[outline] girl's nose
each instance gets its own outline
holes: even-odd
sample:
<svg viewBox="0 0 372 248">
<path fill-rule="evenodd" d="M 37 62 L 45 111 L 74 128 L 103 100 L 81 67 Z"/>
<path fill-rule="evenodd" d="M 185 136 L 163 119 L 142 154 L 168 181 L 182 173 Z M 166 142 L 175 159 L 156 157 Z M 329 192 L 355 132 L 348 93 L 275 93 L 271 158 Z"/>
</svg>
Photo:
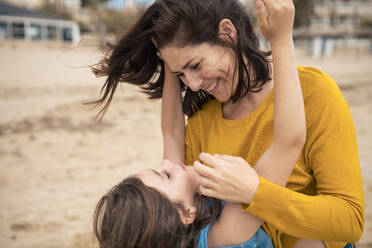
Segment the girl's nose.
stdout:
<svg viewBox="0 0 372 248">
<path fill-rule="evenodd" d="M 169 160 L 165 159 L 164 159 L 161 164 L 160 167 L 162 169 L 164 169 L 172 167 L 172 164 Z"/>
</svg>

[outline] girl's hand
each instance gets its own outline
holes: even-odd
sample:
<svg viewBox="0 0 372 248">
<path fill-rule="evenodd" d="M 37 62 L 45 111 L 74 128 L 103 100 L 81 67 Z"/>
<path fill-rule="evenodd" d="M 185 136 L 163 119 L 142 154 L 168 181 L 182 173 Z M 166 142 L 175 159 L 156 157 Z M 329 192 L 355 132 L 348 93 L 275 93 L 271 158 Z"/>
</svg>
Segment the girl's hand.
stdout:
<svg viewBox="0 0 372 248">
<path fill-rule="evenodd" d="M 287 42 L 288 38 L 292 39 L 292 32 L 294 20 L 295 10 L 294 5 L 292 0 L 256 0 L 256 12 L 258 25 L 263 35 L 271 44 L 277 42 Z"/>
<path fill-rule="evenodd" d="M 255 170 L 242 158 L 233 156 L 223 155 L 213 155 L 206 153 L 201 153 L 199 157 L 201 162 L 197 161 L 194 162 L 193 172 L 195 172 L 199 178 L 200 182 L 200 186 L 199 190 L 202 195 L 213 197 L 231 202 L 249 204 L 252 200 L 258 187 L 259 181 L 259 177 Z"/>
</svg>

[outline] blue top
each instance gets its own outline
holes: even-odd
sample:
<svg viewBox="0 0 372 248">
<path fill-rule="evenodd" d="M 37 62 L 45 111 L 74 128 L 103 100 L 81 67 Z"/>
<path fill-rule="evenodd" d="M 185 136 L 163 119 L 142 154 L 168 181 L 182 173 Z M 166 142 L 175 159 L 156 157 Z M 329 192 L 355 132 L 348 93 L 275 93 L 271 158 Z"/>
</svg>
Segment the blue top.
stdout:
<svg viewBox="0 0 372 248">
<path fill-rule="evenodd" d="M 254 235 L 250 239 L 245 242 L 244 243 L 230 246 L 223 246 L 220 248 L 257 248 L 255 247 L 264 248 L 273 248 L 272 240 L 270 238 L 262 228 L 260 227 Z M 201 230 L 199 234 L 197 245 L 197 248 L 208 248 L 207 241 L 207 237 L 212 224 L 211 224 Z"/>
<path fill-rule="evenodd" d="M 221 248 L 257 248 L 255 247 L 264 248 L 273 248 L 272 240 L 270 238 L 262 228 L 260 227 L 254 235 L 250 239 L 245 242 L 241 244 L 229 246 L 221 246 Z M 212 225 L 212 223 L 204 228 L 199 232 L 199 235 L 197 244 L 197 248 L 208 248 L 207 241 L 207 237 L 209 232 Z M 222 206 L 226 205 L 226 201 L 221 201 Z"/>
</svg>

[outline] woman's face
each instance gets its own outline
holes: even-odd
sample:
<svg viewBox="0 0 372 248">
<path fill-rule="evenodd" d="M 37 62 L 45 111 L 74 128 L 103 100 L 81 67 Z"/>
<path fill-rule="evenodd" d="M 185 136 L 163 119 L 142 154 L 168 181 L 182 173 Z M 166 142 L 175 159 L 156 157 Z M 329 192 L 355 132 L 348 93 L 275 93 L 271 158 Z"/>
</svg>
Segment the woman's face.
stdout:
<svg viewBox="0 0 372 248">
<path fill-rule="evenodd" d="M 198 45 L 192 45 L 179 48 L 171 43 L 160 50 L 160 55 L 169 66 L 171 71 L 176 75 L 193 91 L 204 90 L 215 97 L 218 101 L 223 102 L 229 101 L 235 90 L 237 82 L 236 76 L 233 82 L 233 74 L 235 61 L 235 57 L 232 50 L 228 48 L 216 45 L 211 45 L 207 43 L 203 43 Z"/>
<path fill-rule="evenodd" d="M 138 179 L 139 177 L 145 185 L 153 188 L 166 195 L 171 201 L 184 204 L 185 208 L 194 206 L 194 196 L 198 189 L 199 183 L 197 177 L 192 173 L 188 171 L 184 165 L 180 165 L 172 164 L 169 160 L 164 160 L 159 168 L 152 170 L 147 170 L 142 172 L 137 175 Z"/>
</svg>

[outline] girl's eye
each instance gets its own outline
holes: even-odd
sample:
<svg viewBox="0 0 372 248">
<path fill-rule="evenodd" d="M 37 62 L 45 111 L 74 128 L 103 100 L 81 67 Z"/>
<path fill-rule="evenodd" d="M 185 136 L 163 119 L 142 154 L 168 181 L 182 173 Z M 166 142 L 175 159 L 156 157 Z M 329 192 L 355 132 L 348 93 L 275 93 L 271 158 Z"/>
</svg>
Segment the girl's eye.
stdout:
<svg viewBox="0 0 372 248">
<path fill-rule="evenodd" d="M 200 64 L 200 62 L 197 63 L 190 68 L 197 70 L 198 68 L 199 70 Z"/>
<path fill-rule="evenodd" d="M 185 75 L 182 73 L 175 75 L 180 79 Z"/>
<path fill-rule="evenodd" d="M 166 172 L 165 171 L 165 175 L 166 175 L 169 180 L 170 178 L 170 174 Z"/>
</svg>

